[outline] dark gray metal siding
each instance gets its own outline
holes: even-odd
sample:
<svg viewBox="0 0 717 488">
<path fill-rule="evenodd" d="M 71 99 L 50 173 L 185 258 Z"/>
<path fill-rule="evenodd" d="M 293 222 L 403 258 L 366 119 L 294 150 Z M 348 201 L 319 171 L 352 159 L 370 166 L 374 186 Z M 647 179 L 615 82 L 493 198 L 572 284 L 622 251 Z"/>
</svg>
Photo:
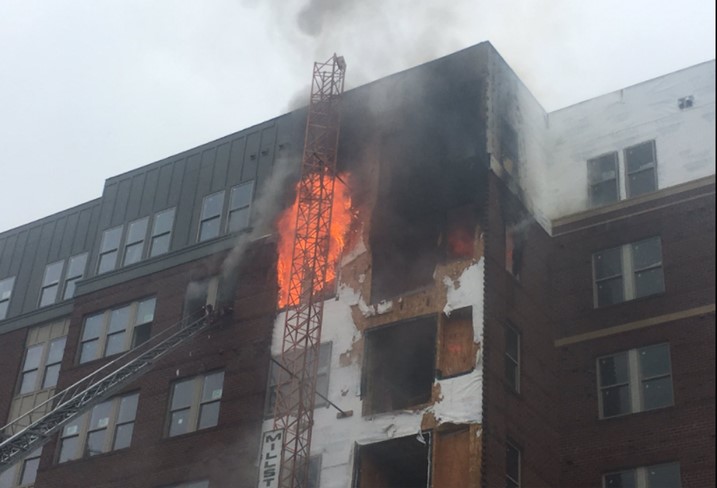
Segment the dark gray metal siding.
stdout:
<svg viewBox="0 0 717 488">
<path fill-rule="evenodd" d="M 47 264 L 84 252 L 89 252 L 97 231 L 100 200 L 98 199 L 0 234 L 0 280 L 13 276 L 16 277 L 8 310 L 7 318 L 31 312 L 37 308 L 44 271 Z"/>
</svg>

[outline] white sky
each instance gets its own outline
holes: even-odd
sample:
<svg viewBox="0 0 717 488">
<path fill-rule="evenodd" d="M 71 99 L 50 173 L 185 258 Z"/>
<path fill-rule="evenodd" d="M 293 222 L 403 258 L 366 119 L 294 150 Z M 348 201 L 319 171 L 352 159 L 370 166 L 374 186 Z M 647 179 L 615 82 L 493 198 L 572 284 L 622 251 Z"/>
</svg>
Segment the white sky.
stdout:
<svg viewBox="0 0 717 488">
<path fill-rule="evenodd" d="M 166 157 L 284 113 L 293 105 L 306 103 L 313 60 L 324 60 L 336 51 L 347 60 L 347 89 L 489 39 L 548 111 L 711 59 L 715 58 L 715 8 L 713 0 L 424 0 L 0 0 L 0 232 L 98 197 L 106 178 Z M 312 26 L 315 36 L 304 34 Z"/>
</svg>

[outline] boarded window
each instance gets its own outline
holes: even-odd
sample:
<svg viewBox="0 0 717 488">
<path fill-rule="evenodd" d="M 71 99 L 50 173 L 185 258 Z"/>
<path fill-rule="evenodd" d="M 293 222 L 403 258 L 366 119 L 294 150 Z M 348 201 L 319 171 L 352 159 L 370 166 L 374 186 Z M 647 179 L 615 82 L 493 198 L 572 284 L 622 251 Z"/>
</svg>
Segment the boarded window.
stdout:
<svg viewBox="0 0 717 488">
<path fill-rule="evenodd" d="M 470 445 L 471 437 L 469 427 L 465 427 L 458 429 L 434 433 L 434 457 L 433 488 L 453 488 L 463 486 L 470 486 L 469 478 L 470 474 L 471 458 Z"/>
<path fill-rule="evenodd" d="M 472 316 L 472 307 L 467 307 L 453 311 L 449 317 L 443 316 L 441 321 L 440 340 L 440 349 L 438 359 L 438 375 L 442 378 L 454 376 L 471 372 L 475 364 L 475 352 Z"/>
<path fill-rule="evenodd" d="M 366 414 L 376 413 L 402 409 L 426 403 L 430 400 L 435 373 L 436 321 L 435 317 L 424 317 L 372 330 L 366 333 L 366 354 L 362 382 L 365 399 L 364 408 Z"/>
</svg>

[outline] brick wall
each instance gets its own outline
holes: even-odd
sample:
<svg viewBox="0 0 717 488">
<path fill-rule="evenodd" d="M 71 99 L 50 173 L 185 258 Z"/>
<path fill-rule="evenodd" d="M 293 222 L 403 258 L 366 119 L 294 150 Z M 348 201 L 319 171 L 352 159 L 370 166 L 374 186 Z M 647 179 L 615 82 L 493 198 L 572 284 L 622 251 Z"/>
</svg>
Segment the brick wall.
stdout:
<svg viewBox="0 0 717 488">
<path fill-rule="evenodd" d="M 9 419 L 11 404 L 11 400 L 15 394 L 18 383 L 19 374 L 24 358 L 27 329 L 19 329 L 0 335 L 0 424 L 5 425 Z"/>
<path fill-rule="evenodd" d="M 522 487 L 557 486 L 559 473 L 558 432 L 556 426 L 555 406 L 557 399 L 556 351 L 553 345 L 548 303 L 549 280 L 547 261 L 551 243 L 548 235 L 535 223 L 528 224 L 525 230 L 525 245 L 519 282 L 505 270 L 505 243 L 504 224 L 510 217 L 508 213 L 521 210 L 517 199 L 504 188 L 499 179 L 491 176 L 488 228 L 486 232 L 484 352 L 484 428 L 483 487 L 505 487 L 505 442 L 509 437 L 522 451 Z M 520 393 L 515 393 L 505 380 L 505 325 L 510 324 L 521 333 Z"/>
<path fill-rule="evenodd" d="M 151 487 L 184 481 L 209 478 L 213 486 L 251 486 L 256 484 L 258 452 L 270 354 L 269 348 L 276 300 L 273 245 L 262 245 L 251 249 L 240 272 L 232 317 L 193 338 L 191 343 L 184 344 L 164 358 L 150 371 L 128 386 L 125 391 L 139 391 L 139 402 L 131 447 L 86 459 L 55 464 L 59 443 L 55 440 L 48 443 L 43 454 L 36 488 L 87 486 L 106 487 Z M 113 288 L 77 298 L 72 316 L 59 387 L 68 385 L 105 363 L 104 359 L 77 366 L 77 348 L 85 315 L 151 295 L 157 298 L 153 333 L 180 321 L 187 284 L 191 281 L 213 276 L 219 272 L 224 255 L 217 255 L 200 261 L 177 267 Z M 218 426 L 171 438 L 165 436 L 171 382 L 210 371 L 223 368 L 225 374 Z"/>
</svg>

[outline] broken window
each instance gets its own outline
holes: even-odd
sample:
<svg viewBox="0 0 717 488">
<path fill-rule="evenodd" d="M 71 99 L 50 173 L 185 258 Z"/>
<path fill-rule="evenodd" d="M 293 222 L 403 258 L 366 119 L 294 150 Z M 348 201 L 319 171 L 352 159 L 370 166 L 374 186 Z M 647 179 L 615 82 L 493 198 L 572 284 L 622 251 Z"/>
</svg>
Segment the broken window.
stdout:
<svg viewBox="0 0 717 488">
<path fill-rule="evenodd" d="M 410 320 L 368 331 L 365 335 L 366 345 L 364 369 L 362 378 L 364 399 L 364 414 L 371 414 L 413 407 L 430 401 L 435 372 L 436 320 L 434 315 Z"/>
<path fill-rule="evenodd" d="M 657 187 L 656 158 L 655 151 L 655 141 L 651 140 L 628 148 L 624 150 L 627 190 L 627 197 L 633 197 L 655 191 Z"/>
<path fill-rule="evenodd" d="M 618 163 L 618 159 L 617 152 L 612 152 L 596 158 L 588 160 L 588 177 L 590 204 L 595 207 L 618 201 L 619 200 Z"/>
<path fill-rule="evenodd" d="M 391 488 L 395 487 L 408 488 L 427 488 L 429 477 L 430 435 L 420 433 L 418 434 L 377 443 L 359 446 L 355 488 Z"/>
<path fill-rule="evenodd" d="M 184 311 L 183 316 L 191 322 L 195 321 L 203 317 L 205 313 L 204 307 L 207 305 L 216 306 L 219 293 L 219 277 L 213 277 L 207 279 L 189 282 L 185 295 Z"/>
<path fill-rule="evenodd" d="M 438 377 L 445 378 L 467 373 L 473 370 L 475 363 L 475 353 L 473 327 L 471 306 L 452 311 L 450 316 L 442 315 L 440 337 L 440 347 L 438 359 Z"/>
<path fill-rule="evenodd" d="M 505 269 L 514 277 L 519 281 L 522 267 L 524 244 L 525 240 L 524 235 L 525 230 L 519 225 L 505 226 Z"/>
</svg>

